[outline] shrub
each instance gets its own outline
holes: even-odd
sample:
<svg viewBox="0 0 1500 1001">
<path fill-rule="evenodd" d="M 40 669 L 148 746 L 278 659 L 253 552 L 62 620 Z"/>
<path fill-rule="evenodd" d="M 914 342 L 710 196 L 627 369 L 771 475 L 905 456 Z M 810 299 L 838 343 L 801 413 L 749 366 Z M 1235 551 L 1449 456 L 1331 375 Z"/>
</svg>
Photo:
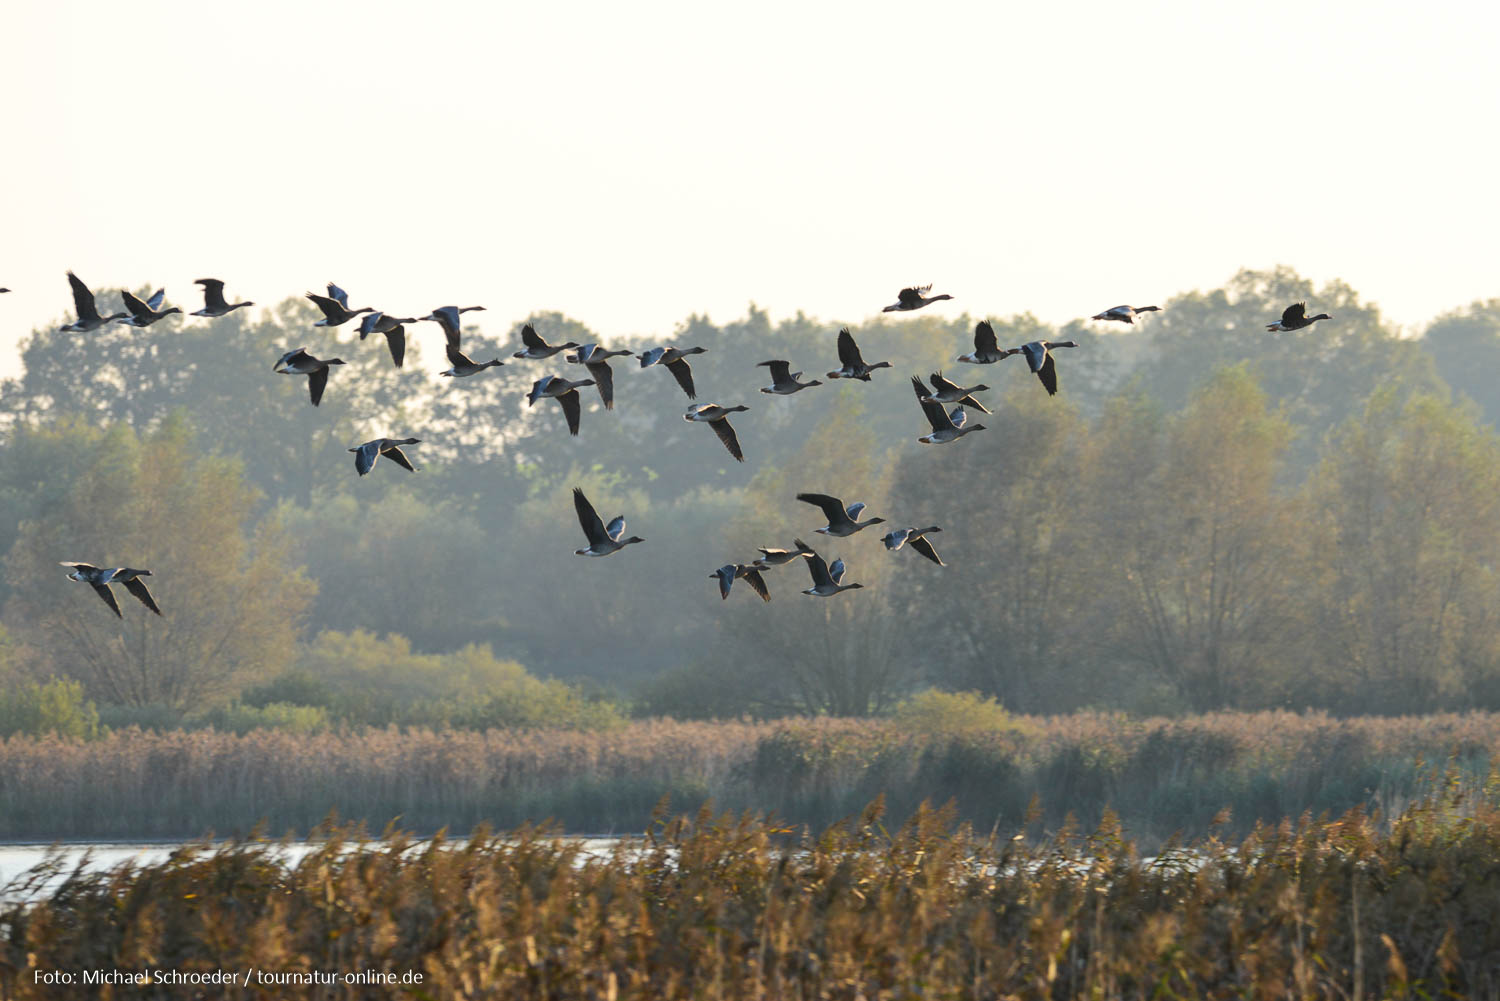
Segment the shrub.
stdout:
<svg viewBox="0 0 1500 1001">
<path fill-rule="evenodd" d="M 946 692 L 928 688 L 904 700 L 895 708 L 894 717 L 902 728 L 926 737 L 973 736 L 982 733 L 1019 732 L 1025 729 L 1018 720 L 1006 711 L 995 698 L 983 696 L 976 692 Z"/>
<path fill-rule="evenodd" d="M 83 687 L 79 682 L 54 678 L 42 684 L 32 682 L 0 695 L 0 737 L 20 734 L 36 736 L 50 733 L 80 739 L 94 739 L 100 734 L 100 715 L 94 703 L 84 698 Z"/>
</svg>

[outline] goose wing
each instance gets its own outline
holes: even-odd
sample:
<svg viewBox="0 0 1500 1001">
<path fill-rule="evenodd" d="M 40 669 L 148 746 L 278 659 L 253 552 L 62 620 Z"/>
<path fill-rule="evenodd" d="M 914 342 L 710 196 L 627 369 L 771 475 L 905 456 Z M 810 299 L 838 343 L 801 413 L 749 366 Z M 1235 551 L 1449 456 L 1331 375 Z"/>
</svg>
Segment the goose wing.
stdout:
<svg viewBox="0 0 1500 1001">
<path fill-rule="evenodd" d="M 919 377 L 914 376 L 911 380 L 920 405 L 933 430 L 937 431 L 952 428 L 953 426 L 943 405 L 939 402 L 930 398 L 931 395 Z"/>
<path fill-rule="evenodd" d="M 909 308 L 921 306 L 924 296 L 931 290 L 932 284 L 924 286 L 903 288 L 897 297 L 901 305 Z"/>
<path fill-rule="evenodd" d="M 60 561 L 59 565 L 75 568 L 77 570 L 87 572 L 96 572 L 100 569 L 93 565 L 81 562 L 67 561 Z"/>
<path fill-rule="evenodd" d="M 300 347 L 285 353 L 273 366 L 273 371 L 279 370 L 287 366 L 299 363 L 305 358 L 310 357 L 306 353 L 304 348 Z"/>
<path fill-rule="evenodd" d="M 392 445 L 382 449 L 379 453 L 389 458 L 398 465 L 410 472 L 415 472 L 416 470 L 399 446 Z"/>
<path fill-rule="evenodd" d="M 152 311 L 158 310 L 161 306 L 164 300 L 164 288 L 158 290 L 145 301 Z"/>
<path fill-rule="evenodd" d="M 622 514 L 609 522 L 605 529 L 606 534 L 612 541 L 619 541 L 626 527 L 626 520 Z"/>
<path fill-rule="evenodd" d="M 563 410 L 571 435 L 575 436 L 579 433 L 581 410 L 581 402 L 579 394 L 575 388 L 555 397 Z"/>
<path fill-rule="evenodd" d="M 546 341 L 537 333 L 532 325 L 527 324 L 522 327 L 521 336 L 524 345 L 529 348 L 545 349 L 549 347 Z"/>
<path fill-rule="evenodd" d="M 327 286 L 328 297 L 336 301 L 346 310 L 348 309 L 348 297 L 347 292 L 335 284 L 330 282 Z"/>
<path fill-rule="evenodd" d="M 142 320 L 148 320 L 152 318 L 154 310 L 148 304 L 130 292 L 122 289 L 121 294 L 123 303 L 135 319 Z"/>
<path fill-rule="evenodd" d="M 611 367 L 605 361 L 587 362 L 585 367 L 593 377 L 606 410 L 612 410 L 614 401 L 614 391 Z"/>
<path fill-rule="evenodd" d="M 649 367 L 658 363 L 664 354 L 666 349 L 662 347 L 656 347 L 648 350 L 642 353 L 639 357 L 641 368 Z"/>
<path fill-rule="evenodd" d="M 790 372 L 790 361 L 777 359 L 762 362 L 757 365 L 769 367 L 772 378 L 774 384 L 780 384 L 791 381 Z"/>
<path fill-rule="evenodd" d="M 1047 352 L 1041 365 L 1036 371 L 1040 380 L 1050 395 L 1056 395 L 1058 388 L 1058 382 L 1055 367 L 1055 359 L 1051 353 Z"/>
<path fill-rule="evenodd" d="M 825 560 L 815 552 L 805 556 L 814 587 L 832 587 L 835 583 L 830 574 L 829 568 Z"/>
<path fill-rule="evenodd" d="M 987 321 L 980 321 L 976 324 L 974 339 L 976 354 L 982 355 L 987 354 L 994 354 L 999 352 L 996 334 L 991 324 Z"/>
<path fill-rule="evenodd" d="M 69 271 L 67 275 L 74 300 L 76 314 L 79 322 L 92 321 L 98 321 L 100 317 L 96 309 L 94 295 L 88 288 L 73 272 Z"/>
<path fill-rule="evenodd" d="M 863 368 L 865 365 L 858 347 L 848 327 L 843 327 L 839 332 L 837 345 L 839 359 L 842 365 L 846 367 Z"/>
<path fill-rule="evenodd" d="M 717 577 L 721 594 L 721 599 L 726 599 L 731 591 L 737 568 L 732 563 L 721 567 L 710 576 Z"/>
<path fill-rule="evenodd" d="M 665 364 L 689 399 L 696 399 L 696 396 L 692 373 L 689 363 L 683 357 Z"/>
<path fill-rule="evenodd" d="M 909 541 L 910 548 L 940 566 L 946 566 L 936 552 L 931 542 L 924 536 L 919 536 Z"/>
<path fill-rule="evenodd" d="M 710 421 L 710 425 L 733 458 L 740 462 L 744 461 L 742 450 L 735 431 L 726 417 L 718 420 Z"/>
<path fill-rule="evenodd" d="M 124 587 L 150 610 L 160 616 L 162 612 L 151 594 L 144 580 L 138 576 L 124 582 Z"/>
<path fill-rule="evenodd" d="M 1026 358 L 1031 371 L 1039 372 L 1048 356 L 1047 348 L 1039 340 L 1022 345 L 1021 350 Z"/>
<path fill-rule="evenodd" d="M 368 474 L 378 460 L 381 450 L 383 439 L 377 439 L 363 444 L 354 450 L 356 469 L 360 477 Z"/>
<path fill-rule="evenodd" d="M 446 349 L 446 354 L 447 358 L 452 365 L 456 367 L 468 366 L 474 364 L 458 347 L 455 343 L 450 342 Z"/>
<path fill-rule="evenodd" d="M 1306 310 L 1306 302 L 1298 302 L 1286 308 L 1282 315 L 1282 324 L 1289 326 L 1296 326 L 1301 324 L 1305 320 Z"/>
<path fill-rule="evenodd" d="M 834 584 L 840 584 L 847 568 L 841 557 L 829 565 L 828 571 L 831 579 Z"/>
<path fill-rule="evenodd" d="M 963 399 L 959 401 L 960 406 L 976 410 L 982 413 L 989 414 L 992 412 L 971 395 L 966 395 Z"/>
<path fill-rule="evenodd" d="M 961 388 L 956 384 L 945 378 L 941 372 L 935 372 L 930 374 L 930 380 L 935 392 L 942 393 L 958 391 Z"/>
<path fill-rule="evenodd" d="M 227 302 L 223 296 L 224 281 L 217 279 L 210 278 L 196 280 L 195 284 L 202 286 L 206 311 L 221 311 L 227 309 Z"/>
<path fill-rule="evenodd" d="M 882 541 L 888 550 L 893 551 L 899 551 L 907 541 L 912 532 L 911 528 L 894 530 L 882 537 Z"/>
<path fill-rule="evenodd" d="M 309 391 L 312 405 L 318 406 L 323 395 L 329 376 L 330 366 L 324 365 L 309 373 Z"/>
<path fill-rule="evenodd" d="M 404 325 L 398 324 L 385 332 L 389 348 L 395 367 L 401 368 L 403 363 L 406 344 Z"/>
<path fill-rule="evenodd" d="M 116 599 L 107 584 L 91 583 L 91 587 L 114 612 L 118 617 L 124 618 Z"/>
<path fill-rule="evenodd" d="M 378 324 L 385 314 L 379 311 L 374 311 L 364 315 L 361 319 L 357 331 L 362 341 L 371 333 L 376 331 Z"/>
<path fill-rule="evenodd" d="M 849 519 L 842 501 L 838 498 L 827 495 L 808 493 L 800 493 L 795 496 L 797 500 L 819 507 L 827 518 L 830 526 L 847 523 Z"/>
<path fill-rule="evenodd" d="M 574 487 L 573 493 L 575 508 L 584 533 L 591 547 L 609 541 L 603 522 L 581 488 Z"/>
<path fill-rule="evenodd" d="M 315 304 L 329 321 L 334 321 L 344 317 L 347 311 L 336 299 L 309 292 L 304 295 Z"/>
<path fill-rule="evenodd" d="M 458 311 L 455 307 L 447 306 L 434 309 L 430 315 L 431 319 L 435 320 L 443 329 L 449 345 L 455 348 L 459 347 L 460 325 Z"/>
<path fill-rule="evenodd" d="M 771 600 L 768 588 L 758 569 L 748 568 L 742 575 L 745 580 L 752 590 L 766 602 Z"/>
</svg>

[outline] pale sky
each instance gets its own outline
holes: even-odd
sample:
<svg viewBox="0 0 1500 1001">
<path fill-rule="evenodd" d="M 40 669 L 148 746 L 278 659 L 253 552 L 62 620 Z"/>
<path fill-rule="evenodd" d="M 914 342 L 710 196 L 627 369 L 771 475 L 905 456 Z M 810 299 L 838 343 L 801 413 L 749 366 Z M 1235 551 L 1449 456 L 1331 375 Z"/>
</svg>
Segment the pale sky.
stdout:
<svg viewBox="0 0 1500 1001">
<path fill-rule="evenodd" d="M 1026 311 L 1058 323 L 1122 302 L 1144 303 L 1223 284 L 1238 268 L 1288 264 L 1318 282 L 1341 277 L 1408 328 L 1475 299 L 1499 295 L 1496 96 L 1500 94 L 1500 13 L 1488 4 L 1328 3 L 751 3 L 231 2 L 22 0 L 8 6 L 0 51 L 5 141 L 0 204 L 0 327 L 0 371 L 13 371 L 18 337 L 72 313 L 65 270 L 96 286 L 166 285 L 170 304 L 199 308 L 195 277 L 223 277 L 229 295 L 266 305 L 337 280 L 358 304 L 405 312 L 451 303 L 487 305 L 481 328 L 496 332 L 536 310 L 559 309 L 607 336 L 667 332 L 694 311 L 725 323 L 753 301 L 779 318 L 800 309 L 833 322 L 874 315 L 903 284 L 931 282 L 958 299 L 941 307 L 995 317 Z"/>
</svg>

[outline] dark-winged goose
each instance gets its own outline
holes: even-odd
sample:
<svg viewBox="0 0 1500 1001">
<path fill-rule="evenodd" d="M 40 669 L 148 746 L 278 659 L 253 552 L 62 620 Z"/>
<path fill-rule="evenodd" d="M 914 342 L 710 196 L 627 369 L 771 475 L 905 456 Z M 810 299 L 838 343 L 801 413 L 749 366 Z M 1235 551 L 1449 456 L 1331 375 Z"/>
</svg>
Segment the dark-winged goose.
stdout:
<svg viewBox="0 0 1500 1001">
<path fill-rule="evenodd" d="M 458 377 L 465 377 L 474 375 L 490 367 L 504 366 L 504 362 L 498 358 L 485 362 L 477 363 L 472 360 L 454 345 L 450 343 L 446 349 L 446 355 L 451 367 L 441 372 L 441 376 Z"/>
<path fill-rule="evenodd" d="M 671 346 L 652 348 L 639 355 L 640 367 L 644 369 L 659 364 L 664 365 L 672 374 L 689 399 L 696 399 L 696 395 L 691 367 L 686 359 L 687 355 L 705 353 L 707 349 L 698 346 L 682 349 Z"/>
<path fill-rule="evenodd" d="M 465 312 L 486 310 L 483 306 L 460 307 L 452 306 L 443 306 L 435 309 L 426 316 L 418 318 L 422 321 L 433 321 L 439 323 L 445 333 L 448 345 L 457 349 L 460 345 L 461 322 L 460 315 Z"/>
<path fill-rule="evenodd" d="M 771 600 L 769 590 L 760 571 L 767 568 L 759 560 L 749 564 L 730 564 L 723 566 L 709 575 L 710 579 L 718 579 L 722 599 L 727 599 L 735 579 L 744 579 L 754 592 L 766 602 Z"/>
<path fill-rule="evenodd" d="M 386 337 L 389 350 L 395 366 L 400 369 L 403 363 L 406 341 L 404 324 L 416 322 L 415 318 L 408 317 L 404 318 L 393 317 L 380 311 L 372 311 L 362 318 L 358 331 L 362 341 L 371 333 L 383 333 Z"/>
<path fill-rule="evenodd" d="M 684 420 L 691 422 L 704 422 L 709 424 L 731 455 L 736 461 L 743 462 L 744 458 L 737 435 L 728 419 L 729 414 L 749 410 L 747 406 L 741 405 L 730 407 L 725 407 L 713 404 L 696 405 L 685 413 Z"/>
<path fill-rule="evenodd" d="M 583 364 L 592 377 L 606 410 L 612 410 L 614 401 L 613 372 L 607 361 L 610 357 L 628 356 L 633 353 L 626 349 L 611 351 L 593 343 L 580 346 L 576 352 L 565 357 L 569 363 Z"/>
<path fill-rule="evenodd" d="M 1117 321 L 1129 324 L 1134 324 L 1135 317 L 1141 314 L 1152 311 L 1160 311 L 1160 307 L 1154 305 L 1150 306 L 1134 307 L 1127 305 L 1120 305 L 1091 316 L 1091 320 Z"/>
<path fill-rule="evenodd" d="M 318 406 L 328 380 L 330 366 L 346 364 L 342 359 L 321 360 L 307 353 L 304 348 L 300 347 L 284 354 L 273 367 L 273 371 L 285 374 L 307 375 L 309 379 L 309 389 L 312 405 Z"/>
<path fill-rule="evenodd" d="M 1050 395 L 1057 395 L 1058 383 L 1052 349 L 1065 347 L 1070 348 L 1079 346 L 1075 341 L 1059 342 L 1052 342 L 1041 340 L 1028 343 L 1017 349 L 1023 353 L 1032 372 L 1036 374 Z"/>
<path fill-rule="evenodd" d="M 930 433 L 917 439 L 922 443 L 942 444 L 954 441 L 971 432 L 985 429 L 985 425 L 967 422 L 967 416 L 961 407 L 956 408 L 950 413 L 943 404 L 932 398 L 919 377 L 912 376 L 912 384 L 920 405 L 932 429 Z"/>
<path fill-rule="evenodd" d="M 96 307 L 94 295 L 82 281 L 72 272 L 68 270 L 67 275 L 74 301 L 77 320 L 59 328 L 59 332 L 85 332 L 95 330 L 115 320 L 128 317 L 129 313 L 121 312 L 101 317 Z"/>
<path fill-rule="evenodd" d="M 839 331 L 837 343 L 838 356 L 842 366 L 839 370 L 827 373 L 828 379 L 857 379 L 866 382 L 870 381 L 870 373 L 875 369 L 891 367 L 891 362 L 885 361 L 869 364 L 865 363 L 858 347 L 848 327 L 844 327 Z"/>
<path fill-rule="evenodd" d="M 867 527 L 884 522 L 883 518 L 873 518 L 863 522 L 856 521 L 866 506 L 862 502 L 845 506 L 841 499 L 828 495 L 809 493 L 798 493 L 795 499 L 821 508 L 828 520 L 828 526 L 815 529 L 818 533 L 836 537 L 847 537 Z"/>
<path fill-rule="evenodd" d="M 108 585 L 112 583 L 121 584 L 150 610 L 160 616 L 162 612 L 141 577 L 152 575 L 151 571 L 131 568 L 100 568 L 89 564 L 64 561 L 59 564 L 74 569 L 66 575 L 69 579 L 90 584 L 103 601 L 122 619 L 123 615 L 115 598 Z"/>
<path fill-rule="evenodd" d="M 525 348 L 512 356 L 516 358 L 538 360 L 547 358 L 561 351 L 579 347 L 578 343 L 570 341 L 557 345 L 551 345 L 537 333 L 532 325 L 527 324 L 522 327 L 521 336 Z"/>
<path fill-rule="evenodd" d="M 159 289 L 145 301 L 127 291 L 121 290 L 123 302 L 131 315 L 117 322 L 141 328 L 145 328 L 168 315 L 182 312 L 178 307 L 160 308 L 164 298 L 164 289 Z"/>
<path fill-rule="evenodd" d="M 976 325 L 974 339 L 975 350 L 971 353 L 959 356 L 956 361 L 974 364 L 993 364 L 1014 353 L 1019 349 L 1002 349 L 998 347 L 995 331 L 989 321 L 979 321 Z"/>
<path fill-rule="evenodd" d="M 415 468 L 399 446 L 419 443 L 420 439 L 410 438 L 402 439 L 378 438 L 356 447 L 349 448 L 348 451 L 355 453 L 355 463 L 358 474 L 363 476 L 369 473 L 381 455 L 385 456 L 409 472 L 416 472 Z"/>
<path fill-rule="evenodd" d="M 248 301 L 230 304 L 226 301 L 223 291 L 225 283 L 221 280 L 215 278 L 197 279 L 194 283 L 202 286 L 205 302 L 204 309 L 193 311 L 191 315 L 212 318 L 220 317 L 239 308 L 253 306 L 254 302 Z"/>
<path fill-rule="evenodd" d="M 772 379 L 772 386 L 759 389 L 762 393 L 778 395 L 790 395 L 806 388 L 823 385 L 822 381 L 814 380 L 804 383 L 798 381 L 804 373 L 800 372 L 790 373 L 790 362 L 782 359 L 774 359 L 757 363 L 757 367 L 769 367 Z"/>
<path fill-rule="evenodd" d="M 928 297 L 927 293 L 931 291 L 932 284 L 922 286 L 903 288 L 898 295 L 898 302 L 883 308 L 882 312 L 905 311 L 919 309 L 935 302 L 953 299 L 952 295 L 944 294 Z"/>
<path fill-rule="evenodd" d="M 932 388 L 931 398 L 943 403 L 955 403 L 967 408 L 988 414 L 992 412 L 970 394 L 977 392 L 990 390 L 988 386 L 983 384 L 965 388 L 947 380 L 941 372 L 934 372 L 930 377 Z"/>
<path fill-rule="evenodd" d="M 899 551 L 903 546 L 908 544 L 920 554 L 940 566 L 947 566 L 939 557 L 926 535 L 942 531 L 937 525 L 924 528 L 906 528 L 893 531 L 881 538 L 889 551 Z"/>
<path fill-rule="evenodd" d="M 776 548 L 759 548 L 762 556 L 757 562 L 770 567 L 780 566 L 790 562 L 801 556 L 809 555 L 814 551 L 802 539 L 794 539 L 795 550 L 791 550 Z"/>
<path fill-rule="evenodd" d="M 805 557 L 814 585 L 800 593 L 824 597 L 829 597 L 846 590 L 863 588 L 862 584 L 856 583 L 845 585 L 841 583 L 843 575 L 842 561 L 836 561 L 835 566 L 839 568 L 836 576 L 822 557 L 815 552 Z"/>
<path fill-rule="evenodd" d="M 624 515 L 617 516 L 606 526 L 586 497 L 582 489 L 575 487 L 573 493 L 576 512 L 589 545 L 584 548 L 575 550 L 575 554 L 596 557 L 606 556 L 618 551 L 627 545 L 646 541 L 638 536 L 622 539 L 626 524 Z"/>
<path fill-rule="evenodd" d="M 1329 314 L 1323 313 L 1310 317 L 1306 316 L 1306 302 L 1298 302 L 1285 309 L 1280 320 L 1267 325 L 1267 331 L 1292 331 L 1304 328 L 1318 321 L 1332 318 Z"/>
<path fill-rule="evenodd" d="M 563 411 L 568 425 L 570 434 L 576 436 L 579 432 L 581 413 L 581 401 L 577 390 L 581 387 L 595 384 L 590 380 L 573 382 L 556 376 L 548 375 L 536 381 L 527 396 L 529 407 L 539 399 L 550 398 L 557 400 Z"/>
<path fill-rule="evenodd" d="M 356 309 L 349 309 L 347 293 L 335 284 L 330 282 L 327 287 L 329 293 L 325 296 L 309 292 L 305 294 L 324 314 L 324 319 L 315 322 L 313 326 L 328 327 L 339 326 L 360 314 L 373 311 L 373 307 L 363 307 Z"/>
</svg>

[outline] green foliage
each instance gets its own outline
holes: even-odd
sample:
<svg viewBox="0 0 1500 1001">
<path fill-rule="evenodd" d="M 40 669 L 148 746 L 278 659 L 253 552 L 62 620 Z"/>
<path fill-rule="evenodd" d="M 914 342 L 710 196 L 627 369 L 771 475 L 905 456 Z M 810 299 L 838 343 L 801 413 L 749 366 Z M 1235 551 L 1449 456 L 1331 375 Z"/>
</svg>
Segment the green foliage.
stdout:
<svg viewBox="0 0 1500 1001">
<path fill-rule="evenodd" d="M 61 737 L 80 739 L 94 739 L 100 734 L 100 715 L 93 702 L 85 698 L 82 685 L 78 682 L 54 678 L 44 683 L 32 682 L 10 688 L 0 695 L 0 736 L 54 734 Z"/>
<path fill-rule="evenodd" d="M 225 705 L 214 707 L 194 722 L 224 732 L 244 734 L 253 730 L 277 730 L 297 734 L 307 734 L 321 732 L 329 728 L 330 724 L 328 713 L 323 707 L 279 702 L 270 703 L 263 706 L 252 706 L 237 701 Z"/>
<path fill-rule="evenodd" d="M 902 728 L 924 737 L 959 736 L 1022 730 L 1024 726 L 995 699 L 976 692 L 946 692 L 935 689 L 926 689 L 903 700 L 895 707 L 893 718 Z"/>
</svg>

